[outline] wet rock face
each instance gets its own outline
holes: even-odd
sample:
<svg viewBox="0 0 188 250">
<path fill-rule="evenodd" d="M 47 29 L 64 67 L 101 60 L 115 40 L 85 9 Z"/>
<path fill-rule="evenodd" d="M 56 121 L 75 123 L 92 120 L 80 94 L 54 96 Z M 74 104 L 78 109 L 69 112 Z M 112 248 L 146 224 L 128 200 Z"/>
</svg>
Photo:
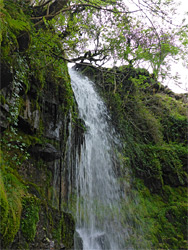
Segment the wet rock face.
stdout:
<svg viewBox="0 0 188 250">
<path fill-rule="evenodd" d="M 54 147 L 54 146 L 49 143 L 44 144 L 46 145 L 37 144 L 33 146 L 32 145 L 29 149 L 29 152 L 37 158 L 42 158 L 44 161 L 49 162 L 53 161 L 60 158 L 61 156 L 61 152 Z"/>
<path fill-rule="evenodd" d="M 74 232 L 75 226 L 73 218 L 71 214 L 64 212 L 60 214 L 58 210 L 54 208 L 48 208 L 47 210 L 43 206 L 39 214 L 39 222 L 37 223 L 36 232 L 37 232 L 34 241 L 28 243 L 25 238 L 21 233 L 18 233 L 12 245 L 11 249 L 19 249 L 27 244 L 29 250 L 30 249 L 50 249 L 54 250 L 73 249 L 73 244 Z M 67 227 L 67 232 L 69 232 L 69 235 L 65 233 Z M 48 217 L 52 219 L 48 220 Z"/>
<path fill-rule="evenodd" d="M 74 245 L 74 240 L 75 226 L 75 222 L 73 217 L 72 214 L 64 212 L 61 219 L 61 238 L 63 243 L 62 247 L 65 246 L 65 249 L 73 249 Z"/>
<path fill-rule="evenodd" d="M 82 250 L 83 248 L 83 241 L 78 232 L 76 231 L 74 235 L 74 243 L 77 248 L 78 249 Z"/>
<path fill-rule="evenodd" d="M 27 187 L 24 191 L 31 201 L 31 205 L 27 209 L 32 208 L 32 199 L 39 200 L 38 211 L 39 219 L 36 226 L 35 238 L 31 241 L 26 239 L 20 228 L 15 238 L 14 242 L 10 242 L 9 249 L 72 249 L 74 244 L 74 235 L 75 227 L 74 218 L 69 214 L 62 211 L 62 204 L 65 198 L 67 202 L 67 197 L 69 181 L 68 178 L 67 164 L 63 162 L 66 154 L 67 145 L 67 141 L 69 137 L 69 126 L 71 119 L 70 113 L 72 109 L 76 108 L 71 90 L 66 86 L 69 86 L 69 79 L 58 79 L 53 76 L 53 79 L 47 79 L 43 87 L 36 79 L 30 78 L 27 92 L 23 87 L 18 90 L 17 99 L 13 97 L 14 89 L 12 76 L 5 66 L 2 70 L 6 76 L 3 80 L 1 87 L 1 92 L 4 99 L 0 107 L 0 129 L 2 133 L 12 126 L 13 126 L 16 132 L 15 137 L 22 136 L 22 140 L 24 144 L 24 150 L 29 153 L 26 160 L 24 159 L 18 170 L 19 175 Z M 16 121 L 11 120 L 11 111 L 12 107 L 16 102 L 19 107 L 15 117 Z M 74 135 L 82 129 L 78 129 L 71 132 L 75 142 L 75 146 L 80 143 L 79 135 Z M 32 211 L 28 216 L 21 218 L 20 225 L 23 224 L 23 219 L 28 219 L 29 223 L 32 219 Z M 22 208 L 24 216 L 27 211 L 23 204 Z M 22 50 L 27 49 L 27 40 Z M 51 69 L 46 73 L 51 74 Z M 28 231 L 32 227 L 28 227 Z"/>
<path fill-rule="evenodd" d="M 30 37 L 29 33 L 25 32 L 22 33 L 22 35 L 21 33 L 17 39 L 19 47 L 19 51 L 22 52 L 28 49 L 30 44 Z"/>
<path fill-rule="evenodd" d="M 91 240 L 91 238 L 88 240 L 93 241 L 94 241 L 97 247 L 97 249 L 105 250 L 106 249 L 110 250 L 111 248 L 111 246 L 108 238 L 106 234 L 104 233 L 94 236 Z M 78 232 L 76 231 L 74 235 L 74 243 L 76 247 L 76 249 L 83 250 L 83 240 Z"/>
<path fill-rule="evenodd" d="M 8 117 L 8 109 L 6 109 L 6 106 L 0 105 L 0 130 L 1 132 L 5 130 L 8 126 L 7 115 Z"/>
<path fill-rule="evenodd" d="M 1 79 L 0 85 L 0 89 L 4 89 L 2 88 L 6 87 L 12 83 L 13 78 L 13 74 L 11 72 L 10 68 L 7 64 L 1 63 L 0 66 L 0 81 Z"/>
<path fill-rule="evenodd" d="M 111 249 L 110 244 L 110 243 L 106 234 L 102 234 L 98 236 L 97 236 L 96 240 L 99 245 L 100 246 L 102 250 L 109 249 Z"/>
<path fill-rule="evenodd" d="M 34 134 L 34 132 L 33 128 L 29 122 L 25 119 L 24 118 L 24 117 L 20 115 L 18 118 L 18 125 L 21 130 L 25 133 L 30 135 Z"/>
</svg>

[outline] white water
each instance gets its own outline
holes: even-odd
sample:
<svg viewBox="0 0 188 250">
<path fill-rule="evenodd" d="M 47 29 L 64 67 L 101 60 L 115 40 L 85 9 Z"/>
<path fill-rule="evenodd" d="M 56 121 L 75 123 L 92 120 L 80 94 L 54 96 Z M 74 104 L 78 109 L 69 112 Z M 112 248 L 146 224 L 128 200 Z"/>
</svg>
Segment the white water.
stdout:
<svg viewBox="0 0 188 250">
<path fill-rule="evenodd" d="M 75 249 L 83 248 L 84 250 L 109 249 L 119 250 L 120 249 L 125 249 L 125 239 L 129 237 L 128 228 L 121 225 L 121 195 L 120 188 L 114 173 L 116 158 L 114 150 L 113 142 L 118 140 L 115 136 L 114 130 L 108 123 L 109 117 L 105 105 L 95 90 L 92 82 L 87 78 L 82 76 L 72 68 L 69 71 L 71 78 L 73 90 L 78 104 L 80 118 L 84 120 L 87 130 L 85 134 L 85 143 L 82 147 L 80 160 L 77 161 L 76 172 L 77 207 L 76 218 L 76 226 L 77 236 L 75 240 Z M 130 246 L 126 249 L 133 249 Z M 80 240 L 82 243 L 80 246 Z"/>
</svg>

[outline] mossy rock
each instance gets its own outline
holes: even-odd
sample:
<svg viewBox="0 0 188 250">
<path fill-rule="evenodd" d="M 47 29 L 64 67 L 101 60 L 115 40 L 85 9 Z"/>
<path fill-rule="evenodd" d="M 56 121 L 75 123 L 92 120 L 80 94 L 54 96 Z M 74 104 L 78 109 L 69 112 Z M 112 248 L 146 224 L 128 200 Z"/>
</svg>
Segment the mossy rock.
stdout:
<svg viewBox="0 0 188 250">
<path fill-rule="evenodd" d="M 61 221 L 62 225 L 61 223 L 61 229 L 62 229 L 61 233 L 62 241 L 66 248 L 69 249 L 73 248 L 74 244 L 74 237 L 75 227 L 75 223 L 74 219 L 72 215 L 68 213 L 63 213 Z"/>
<path fill-rule="evenodd" d="M 19 231 L 21 218 L 22 206 L 22 199 L 26 192 L 26 189 L 22 182 L 18 179 L 16 175 L 12 173 L 8 167 L 2 162 L 1 163 L 0 184 L 0 202 L 1 216 L 0 225 L 1 243 L 2 247 L 6 249 L 10 247 L 18 231 Z"/>
<path fill-rule="evenodd" d="M 186 222 L 187 214 L 187 189 L 183 187 L 173 188 L 167 185 L 164 186 L 163 191 L 163 195 L 154 194 L 150 192 L 148 188 L 146 188 L 143 181 L 137 179 L 135 182 L 135 188 L 136 186 L 138 191 L 137 195 L 139 202 L 134 209 L 135 217 L 139 218 L 139 223 L 141 224 L 145 239 L 152 243 L 154 249 L 186 249 L 187 231 L 187 226 Z"/>
<path fill-rule="evenodd" d="M 3 179 L 1 173 L 0 174 L 0 233 L 3 234 L 4 230 L 5 226 L 6 228 L 6 223 L 8 214 L 8 210 L 9 208 L 7 196 L 5 188 Z"/>
<path fill-rule="evenodd" d="M 61 216 L 56 214 L 56 215 L 53 219 L 54 226 L 52 231 L 53 233 L 53 238 L 55 238 L 58 242 L 60 245 L 61 241 L 66 248 L 67 249 L 72 249 L 74 245 L 74 238 L 75 226 L 75 222 L 73 217 L 71 214 L 64 212 L 63 211 Z"/>
<path fill-rule="evenodd" d="M 39 201 L 36 197 L 32 195 L 29 195 L 25 197 L 24 198 L 22 201 L 23 207 L 21 225 L 21 232 L 22 234 L 28 242 L 30 242 L 34 240 L 36 234 L 36 230 L 37 224 L 39 220 L 39 207 L 40 202 Z"/>
</svg>

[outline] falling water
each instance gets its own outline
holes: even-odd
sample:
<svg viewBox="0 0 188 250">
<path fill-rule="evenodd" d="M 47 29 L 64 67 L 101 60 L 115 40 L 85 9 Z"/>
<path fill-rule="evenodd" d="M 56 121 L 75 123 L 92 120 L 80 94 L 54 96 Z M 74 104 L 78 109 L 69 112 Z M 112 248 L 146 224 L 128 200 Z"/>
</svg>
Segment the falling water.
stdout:
<svg viewBox="0 0 188 250">
<path fill-rule="evenodd" d="M 76 168 L 76 181 L 77 199 L 76 226 L 75 249 L 83 248 L 84 250 L 109 249 L 131 249 L 133 247 L 125 248 L 125 241 L 129 236 L 128 227 L 122 226 L 121 219 L 121 194 L 120 189 L 115 172 L 117 160 L 116 159 L 114 145 L 118 142 L 114 130 L 108 121 L 109 117 L 105 106 L 99 95 L 98 95 L 92 82 L 87 78 L 82 76 L 74 70 L 70 68 L 69 72 L 71 77 L 72 85 L 78 106 L 80 118 L 84 120 L 87 130 L 85 134 L 85 144 L 82 146 L 81 155 L 78 160 Z"/>
</svg>

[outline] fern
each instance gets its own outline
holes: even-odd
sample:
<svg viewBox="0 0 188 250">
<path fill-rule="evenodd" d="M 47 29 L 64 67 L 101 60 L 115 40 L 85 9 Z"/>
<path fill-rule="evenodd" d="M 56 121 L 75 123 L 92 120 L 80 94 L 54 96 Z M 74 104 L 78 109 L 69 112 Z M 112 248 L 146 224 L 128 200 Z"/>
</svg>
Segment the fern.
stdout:
<svg viewBox="0 0 188 250">
<path fill-rule="evenodd" d="M 10 17 L 8 17 L 7 20 L 8 23 L 10 28 L 14 30 L 20 31 L 24 31 L 29 30 L 29 26 L 27 22 L 20 20 L 17 19 L 17 20 Z"/>
</svg>

